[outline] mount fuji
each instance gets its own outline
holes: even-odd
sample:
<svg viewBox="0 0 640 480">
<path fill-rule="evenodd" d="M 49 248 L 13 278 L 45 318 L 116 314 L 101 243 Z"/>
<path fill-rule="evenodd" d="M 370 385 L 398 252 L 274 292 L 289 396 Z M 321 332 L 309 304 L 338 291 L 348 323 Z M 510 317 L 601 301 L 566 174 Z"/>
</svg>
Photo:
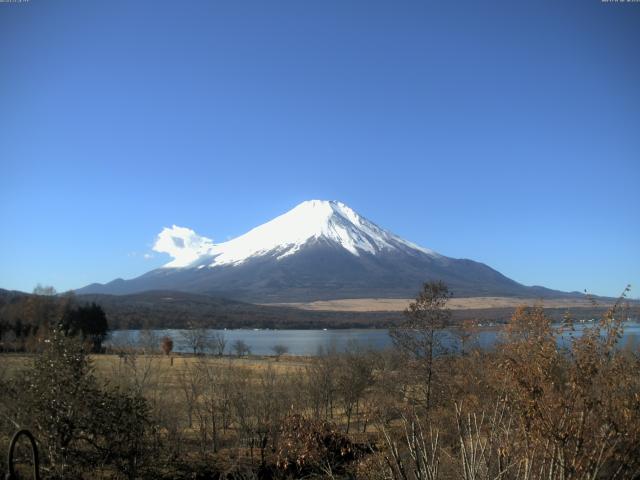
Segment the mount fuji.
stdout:
<svg viewBox="0 0 640 480">
<path fill-rule="evenodd" d="M 572 295 L 539 287 L 528 287 L 508 278 L 485 264 L 466 259 L 453 259 L 407 241 L 369 221 L 341 202 L 312 200 L 303 202 L 284 214 L 238 237 L 223 243 L 215 243 L 187 228 L 175 226 L 163 229 L 153 247 L 155 251 L 169 254 L 173 259 L 162 267 L 130 280 L 118 279 L 105 284 L 91 284 L 75 292 L 82 294 L 129 294 L 152 290 L 172 290 L 220 296 L 251 302 L 292 302 L 354 298 L 413 298 L 424 282 L 431 279 L 444 281 L 456 297 L 482 296 L 559 297 Z"/>
</svg>

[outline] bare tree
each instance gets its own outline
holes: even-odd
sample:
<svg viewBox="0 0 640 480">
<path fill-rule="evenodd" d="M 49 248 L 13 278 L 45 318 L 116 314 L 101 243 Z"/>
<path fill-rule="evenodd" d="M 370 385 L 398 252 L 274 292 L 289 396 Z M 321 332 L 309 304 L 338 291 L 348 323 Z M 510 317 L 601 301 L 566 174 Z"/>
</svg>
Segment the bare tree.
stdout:
<svg viewBox="0 0 640 480">
<path fill-rule="evenodd" d="M 183 331 L 182 334 L 183 339 L 188 346 L 193 352 L 194 355 L 203 354 L 207 344 L 207 329 L 190 325 L 190 328 Z"/>
<path fill-rule="evenodd" d="M 389 333 L 395 344 L 415 361 L 419 376 L 423 378 L 425 390 L 425 404 L 428 409 L 431 403 L 433 374 L 434 372 L 433 363 L 436 350 L 439 346 L 436 332 L 444 327 L 451 317 L 451 311 L 445 307 L 451 295 L 446 285 L 440 281 L 431 281 L 424 284 L 422 290 L 417 297 L 404 312 L 406 320 L 400 325 L 390 329 Z"/>
<path fill-rule="evenodd" d="M 35 295 L 46 296 L 55 296 L 57 293 L 56 289 L 52 286 L 44 286 L 38 283 L 34 288 L 33 291 L 34 296 Z"/>
<path fill-rule="evenodd" d="M 339 356 L 339 367 L 336 373 L 336 382 L 337 392 L 342 404 L 347 419 L 346 432 L 348 435 L 354 414 L 358 418 L 361 401 L 365 394 L 367 389 L 373 382 L 373 369 L 374 365 L 370 357 L 357 343 L 352 342 L 347 346 L 347 350 Z"/>
<path fill-rule="evenodd" d="M 261 464 L 265 463 L 267 450 L 277 445 L 277 439 L 285 417 L 297 400 L 298 396 L 294 387 L 294 383 L 286 376 L 278 374 L 273 367 L 269 366 L 258 372 L 245 367 L 236 367 L 224 369 L 232 373 L 231 396 L 231 403 L 233 411 L 236 429 L 239 436 L 240 444 L 249 451 L 250 459 L 254 461 L 254 453 L 257 449 L 260 455 Z"/>
<path fill-rule="evenodd" d="M 200 394 L 203 386 L 203 379 L 201 375 L 201 370 L 195 366 L 185 362 L 185 366 L 182 375 L 178 375 L 178 383 L 184 399 L 184 404 L 186 408 L 189 429 L 193 424 L 193 416 L 198 400 Z"/>
<path fill-rule="evenodd" d="M 439 479 L 440 459 L 439 432 L 429 425 L 428 435 L 425 435 L 425 430 L 416 416 L 413 414 L 409 416 L 401 415 L 402 430 L 397 441 L 387 427 L 381 425 L 380 429 L 390 455 L 385 458 L 387 470 L 383 478 L 389 478 L 395 480 L 435 480 Z M 482 477 L 473 477 L 478 480 Z"/>
<path fill-rule="evenodd" d="M 157 391 L 162 380 L 162 372 L 156 358 L 146 355 L 139 355 L 139 351 L 135 348 L 126 346 L 120 348 L 118 352 L 119 361 L 113 364 L 111 373 L 116 385 L 124 390 L 128 390 L 149 399 L 153 396 L 153 392 Z"/>
<path fill-rule="evenodd" d="M 474 343 L 475 336 L 477 332 L 477 328 L 476 326 L 477 322 L 472 319 L 467 319 L 462 322 L 462 324 L 451 330 L 452 334 L 458 339 L 460 346 L 460 352 L 462 356 L 468 355 Z"/>
<path fill-rule="evenodd" d="M 138 344 L 141 349 L 143 353 L 149 354 L 157 352 L 158 348 L 160 344 L 160 340 L 155 332 L 146 328 L 139 331 Z"/>
<path fill-rule="evenodd" d="M 237 340 L 233 343 L 232 347 L 238 357 L 240 357 L 246 355 L 250 355 L 251 351 L 249 345 L 242 340 Z"/>
<path fill-rule="evenodd" d="M 217 331 L 210 336 L 209 335 L 208 341 L 209 347 L 213 354 L 219 356 L 223 356 L 226 348 L 227 342 L 226 338 L 223 332 Z"/>
<path fill-rule="evenodd" d="M 231 403 L 230 399 L 231 391 L 229 378 L 233 378 L 232 365 L 222 366 L 217 362 L 213 362 L 208 359 L 202 358 L 196 365 L 201 381 L 201 392 L 200 400 L 196 405 L 196 413 L 198 417 L 201 442 L 201 448 L 204 453 L 210 444 L 214 453 L 218 451 L 221 433 L 227 429 L 229 425 L 231 412 Z"/>
<path fill-rule="evenodd" d="M 318 354 L 306 368 L 306 388 L 310 403 L 316 417 L 326 419 L 333 418 L 333 414 L 337 385 L 336 373 L 338 368 L 338 356 L 334 348 L 318 348 Z"/>
<path fill-rule="evenodd" d="M 280 357 L 285 354 L 289 353 L 289 349 L 286 345 L 280 344 L 275 344 L 271 349 L 276 357 L 276 361 L 279 361 Z"/>
</svg>

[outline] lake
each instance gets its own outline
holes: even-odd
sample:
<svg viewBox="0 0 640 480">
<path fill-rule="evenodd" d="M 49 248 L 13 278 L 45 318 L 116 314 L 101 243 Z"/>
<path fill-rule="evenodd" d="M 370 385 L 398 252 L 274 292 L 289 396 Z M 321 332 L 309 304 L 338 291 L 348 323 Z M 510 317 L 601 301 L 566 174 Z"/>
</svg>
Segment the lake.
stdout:
<svg viewBox="0 0 640 480">
<path fill-rule="evenodd" d="M 272 349 L 274 345 L 285 345 L 291 355 L 317 355 L 320 349 L 334 349 L 342 352 L 351 342 L 363 347 L 379 350 L 391 347 L 392 342 L 387 329 L 339 329 L 317 330 L 271 330 L 231 329 L 219 330 L 211 329 L 206 332 L 211 335 L 217 332 L 223 333 L 227 341 L 227 349 L 225 353 L 232 353 L 231 344 L 240 339 L 250 346 L 252 355 L 273 355 Z M 110 338 L 105 344 L 116 347 L 131 346 L 141 346 L 150 342 L 157 346 L 162 336 L 169 336 L 174 340 L 174 352 L 190 353 L 191 350 L 184 336 L 185 330 L 175 329 L 153 330 L 142 335 L 140 330 L 119 330 L 112 332 Z M 480 327 L 475 336 L 477 344 L 483 348 L 491 348 L 499 339 L 499 327 Z M 625 327 L 625 332 L 620 344 L 624 346 L 630 343 L 637 347 L 640 341 L 640 323 L 627 323 Z M 459 345 L 457 338 L 449 331 L 443 331 L 440 338 L 445 347 L 455 350 Z M 585 328 L 585 324 L 578 324 L 575 329 L 578 335 Z M 562 343 L 567 342 L 568 334 L 558 340 Z M 149 340 L 149 333 L 153 337 Z"/>
</svg>

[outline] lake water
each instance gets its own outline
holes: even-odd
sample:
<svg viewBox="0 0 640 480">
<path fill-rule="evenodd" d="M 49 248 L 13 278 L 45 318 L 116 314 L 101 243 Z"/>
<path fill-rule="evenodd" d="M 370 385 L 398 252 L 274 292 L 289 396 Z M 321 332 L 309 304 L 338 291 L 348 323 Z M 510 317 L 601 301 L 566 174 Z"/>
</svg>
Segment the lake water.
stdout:
<svg viewBox="0 0 640 480">
<path fill-rule="evenodd" d="M 350 343 L 355 343 L 365 348 L 370 348 L 378 350 L 390 347 L 392 342 L 387 329 L 339 329 L 317 330 L 262 330 L 236 329 L 216 330 L 206 330 L 209 335 L 219 332 L 223 334 L 227 342 L 227 349 L 225 353 L 232 353 L 231 344 L 240 339 L 250 346 L 252 355 L 273 355 L 273 345 L 285 345 L 291 355 L 317 355 L 320 349 L 335 349 L 342 352 Z M 155 330 L 150 332 L 152 338 L 146 333 L 136 330 L 120 330 L 112 332 L 107 345 L 117 346 L 140 346 L 148 344 L 158 345 L 160 337 L 169 336 L 174 340 L 174 352 L 190 353 L 191 350 L 184 336 L 185 330 L 175 329 Z M 477 345 L 483 348 L 491 348 L 499 339 L 499 328 L 479 328 L 475 336 Z M 637 347 L 640 343 L 640 323 L 628 323 L 625 327 L 624 335 L 620 343 L 623 346 L 631 344 Z M 450 349 L 457 349 L 460 343 L 452 333 L 444 330 L 441 334 L 441 343 Z M 580 334 L 585 325 L 576 326 L 576 334 Z M 566 334 L 559 342 L 567 342 Z"/>
</svg>

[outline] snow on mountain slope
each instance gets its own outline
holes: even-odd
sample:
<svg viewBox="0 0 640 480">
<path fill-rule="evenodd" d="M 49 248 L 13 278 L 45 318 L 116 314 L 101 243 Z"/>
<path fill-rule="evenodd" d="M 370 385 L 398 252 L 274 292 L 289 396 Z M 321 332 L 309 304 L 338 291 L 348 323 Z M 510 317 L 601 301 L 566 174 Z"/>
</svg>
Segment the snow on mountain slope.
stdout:
<svg viewBox="0 0 640 480">
<path fill-rule="evenodd" d="M 128 280 L 119 279 L 103 284 L 93 284 L 77 290 L 78 293 L 129 294 L 153 290 L 176 291 L 204 294 L 258 303 L 283 302 L 301 302 L 355 298 L 412 298 L 426 280 L 440 280 L 446 283 L 457 297 L 472 296 L 517 296 L 527 298 L 554 298 L 568 295 L 542 288 L 524 286 L 486 265 L 472 260 L 446 257 L 411 243 L 379 227 L 340 202 L 312 200 L 300 204 L 286 213 L 227 242 L 217 243 L 187 228 L 175 226 L 165 229 L 159 234 L 154 246 L 155 251 L 169 254 L 173 259 L 164 266 Z"/>
<path fill-rule="evenodd" d="M 238 265 L 250 258 L 268 254 L 274 254 L 278 260 L 297 253 L 303 245 L 315 240 L 323 239 L 341 247 L 353 255 L 359 256 L 363 253 L 376 254 L 383 251 L 416 251 L 435 257 L 441 257 L 436 252 L 420 247 L 397 236 L 383 229 L 361 216 L 345 204 L 334 201 L 310 200 L 302 203 L 286 213 L 232 240 L 218 244 L 213 243 L 209 238 L 200 236 L 190 229 L 176 226 L 164 229 L 159 235 L 153 250 L 171 255 L 174 259 L 163 267 L 168 268 L 195 267 L 201 268 L 228 265 Z"/>
</svg>

